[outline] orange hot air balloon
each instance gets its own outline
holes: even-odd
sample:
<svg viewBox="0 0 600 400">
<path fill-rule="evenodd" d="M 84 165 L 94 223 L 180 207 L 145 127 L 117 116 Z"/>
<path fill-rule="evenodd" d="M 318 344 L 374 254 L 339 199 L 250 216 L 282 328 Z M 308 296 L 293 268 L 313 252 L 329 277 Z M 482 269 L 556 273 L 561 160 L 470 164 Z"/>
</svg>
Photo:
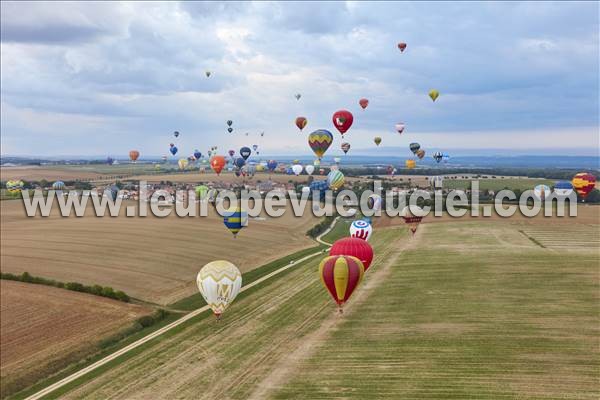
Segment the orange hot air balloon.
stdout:
<svg viewBox="0 0 600 400">
<path fill-rule="evenodd" d="M 299 116 L 301 117 L 297 117 L 295 121 L 296 126 L 302 131 L 302 130 L 307 124 L 307 120 L 305 117 Z"/>
<path fill-rule="evenodd" d="M 341 314 L 343 304 L 347 301 L 361 281 L 364 274 L 364 267 L 362 262 L 357 258 L 353 256 L 343 255 L 335 255 L 324 258 L 319 265 L 319 272 L 321 281 L 332 297 L 337 304 Z"/>
<path fill-rule="evenodd" d="M 220 174 L 226 164 L 226 161 L 224 157 L 220 155 L 216 155 L 211 157 L 210 161 L 210 165 L 213 170 L 215 173 Z"/>
<path fill-rule="evenodd" d="M 407 44 L 403 42 L 399 42 L 401 43 L 398 43 L 398 47 L 401 52 L 402 52 L 406 49 L 407 45 Z"/>
<path fill-rule="evenodd" d="M 131 161 L 136 162 L 136 161 L 139 157 L 140 154 L 139 151 L 135 150 L 131 150 L 129 153 L 129 158 L 130 156 Z"/>
<path fill-rule="evenodd" d="M 596 178 L 592 175 L 588 173 L 578 173 L 573 177 L 572 182 L 573 187 L 581 198 L 585 199 L 594 188 L 595 188 Z"/>
<path fill-rule="evenodd" d="M 366 109 L 369 103 L 369 100 L 365 98 L 363 98 L 359 100 L 359 105 L 364 109 Z"/>
</svg>

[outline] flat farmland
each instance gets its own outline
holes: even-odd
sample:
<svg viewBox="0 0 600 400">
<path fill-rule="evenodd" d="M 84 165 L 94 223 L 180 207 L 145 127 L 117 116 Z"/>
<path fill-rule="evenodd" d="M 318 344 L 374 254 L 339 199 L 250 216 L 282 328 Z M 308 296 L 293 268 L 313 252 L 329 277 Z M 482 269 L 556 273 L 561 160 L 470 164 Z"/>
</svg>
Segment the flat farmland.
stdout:
<svg viewBox="0 0 600 400">
<path fill-rule="evenodd" d="M 377 258 L 341 316 L 319 281 L 317 273 L 318 259 L 301 265 L 237 301 L 218 324 L 210 317 L 195 321 L 157 341 L 108 370 L 62 392 L 65 398 L 229 398 L 233 399 L 442 398 L 512 399 L 516 398 L 563 399 L 596 399 L 600 394 L 597 384 L 600 374 L 600 317 L 596 311 L 600 298 L 600 256 L 597 249 L 582 250 L 575 255 L 541 247 L 520 233 L 520 226 L 502 222 L 473 221 L 423 225 L 412 239 L 401 228 L 377 229 L 372 240 Z"/>
<path fill-rule="evenodd" d="M 0 280 L 1 307 L 0 332 L 0 354 L 1 396 L 33 383 L 47 375 L 49 371 L 55 370 L 81 358 L 90 352 L 99 341 L 121 329 L 128 327 L 136 319 L 151 312 L 149 308 L 82 293 L 46 286 L 13 281 Z"/>
<path fill-rule="evenodd" d="M 25 272 L 62 281 L 73 281 L 112 287 L 142 300 L 163 304 L 169 304 L 196 292 L 195 277 L 198 271 L 205 263 L 217 259 L 227 259 L 234 263 L 244 272 L 301 249 L 313 246 L 315 242 L 304 234 L 319 221 L 310 213 L 299 219 L 288 212 L 281 218 L 250 219 L 249 224 L 235 238 L 210 207 L 208 217 L 179 218 L 173 213 L 167 218 L 149 217 L 95 217 L 89 206 L 84 217 L 60 217 L 56 210 L 47 218 L 26 218 L 21 201 L 1 201 L 2 224 L 0 250 L 2 272 L 20 273 Z M 123 202 L 124 205 L 136 206 L 134 202 Z"/>
</svg>

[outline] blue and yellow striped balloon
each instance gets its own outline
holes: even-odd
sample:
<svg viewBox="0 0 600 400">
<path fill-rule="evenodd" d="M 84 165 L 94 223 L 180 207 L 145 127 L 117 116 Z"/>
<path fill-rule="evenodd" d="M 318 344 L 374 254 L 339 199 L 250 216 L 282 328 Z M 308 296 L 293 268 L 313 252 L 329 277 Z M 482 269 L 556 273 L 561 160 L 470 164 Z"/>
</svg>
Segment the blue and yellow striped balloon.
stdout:
<svg viewBox="0 0 600 400">
<path fill-rule="evenodd" d="M 247 211 L 243 210 L 239 207 L 235 208 L 231 208 L 225 211 L 224 216 L 224 225 L 228 228 L 235 238 L 239 231 L 247 225 L 248 221 L 248 216 Z"/>
</svg>

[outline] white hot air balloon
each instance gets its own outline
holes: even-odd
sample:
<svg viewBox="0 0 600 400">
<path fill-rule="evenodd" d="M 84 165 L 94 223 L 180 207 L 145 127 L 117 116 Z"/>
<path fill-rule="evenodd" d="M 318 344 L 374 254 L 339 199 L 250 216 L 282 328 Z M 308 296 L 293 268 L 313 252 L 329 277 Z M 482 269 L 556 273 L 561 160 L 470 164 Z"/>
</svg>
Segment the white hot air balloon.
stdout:
<svg viewBox="0 0 600 400">
<path fill-rule="evenodd" d="M 315 169 L 316 168 L 312 165 L 306 165 L 305 168 L 305 170 L 308 175 L 312 175 Z"/>
<path fill-rule="evenodd" d="M 292 170 L 295 175 L 297 176 L 301 174 L 303 170 L 303 166 L 299 164 L 296 164 L 292 166 Z"/>
<path fill-rule="evenodd" d="M 547 195 L 548 197 L 551 193 L 551 190 L 549 186 L 542 184 L 535 186 L 534 191 L 534 196 L 538 199 L 544 201 Z"/>
<path fill-rule="evenodd" d="M 350 229 L 350 236 L 352 237 L 361 239 L 367 241 L 370 237 L 372 233 L 372 225 L 368 222 L 364 220 L 356 220 L 351 224 Z"/>
<path fill-rule="evenodd" d="M 341 158 L 339 157 L 334 157 L 334 161 L 337 165 L 338 164 L 341 162 Z"/>
<path fill-rule="evenodd" d="M 218 320 L 221 315 L 238 294 L 242 285 L 242 277 L 240 271 L 235 265 L 228 261 L 222 260 L 217 260 L 209 263 L 204 266 L 197 275 L 196 282 L 199 290 L 206 302 L 212 310 Z"/>
</svg>

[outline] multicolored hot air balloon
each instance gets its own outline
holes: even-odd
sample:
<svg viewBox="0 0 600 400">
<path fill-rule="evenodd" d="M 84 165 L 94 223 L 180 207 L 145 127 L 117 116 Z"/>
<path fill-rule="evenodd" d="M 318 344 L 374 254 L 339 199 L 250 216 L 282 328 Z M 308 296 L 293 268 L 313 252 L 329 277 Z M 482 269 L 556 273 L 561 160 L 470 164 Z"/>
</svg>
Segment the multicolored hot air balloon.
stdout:
<svg viewBox="0 0 600 400">
<path fill-rule="evenodd" d="M 368 197 L 367 202 L 367 204 L 370 209 L 376 212 L 380 211 L 382 207 L 382 202 L 383 204 L 382 197 L 378 194 L 372 194 Z"/>
<path fill-rule="evenodd" d="M 309 135 L 308 140 L 309 145 L 317 157 L 321 159 L 333 141 L 333 135 L 328 131 L 324 129 L 320 129 L 313 132 Z"/>
<path fill-rule="evenodd" d="M 131 150 L 129 153 L 130 160 L 133 162 L 136 162 L 139 157 L 140 154 L 139 151 L 135 150 Z"/>
<path fill-rule="evenodd" d="M 60 191 L 64 190 L 65 186 L 65 183 L 62 181 L 57 181 L 52 184 L 52 189 L 56 191 Z"/>
<path fill-rule="evenodd" d="M 364 273 L 364 267 L 361 261 L 356 257 L 344 255 L 327 256 L 322 260 L 319 266 L 319 272 L 322 283 L 328 291 L 338 306 L 339 312 L 342 313 L 342 308 L 344 304 L 350 297 L 356 288 L 362 280 Z"/>
<path fill-rule="evenodd" d="M 411 169 L 415 168 L 416 164 L 416 161 L 411 159 L 409 159 L 405 161 L 405 165 L 407 169 Z"/>
<path fill-rule="evenodd" d="M 241 206 L 236 208 L 231 208 L 225 211 L 223 220 L 225 225 L 230 231 L 234 236 L 235 239 L 240 230 L 247 226 L 248 220 L 248 216 L 247 211 L 241 209 Z"/>
<path fill-rule="evenodd" d="M 210 165 L 213 170 L 213 171 L 219 175 L 220 173 L 223 169 L 226 164 L 225 158 L 224 157 L 219 155 L 216 155 L 211 157 L 210 161 Z"/>
<path fill-rule="evenodd" d="M 336 128 L 343 136 L 351 126 L 353 122 L 353 116 L 351 112 L 346 110 L 338 110 L 333 114 L 332 119 L 333 123 Z"/>
<path fill-rule="evenodd" d="M 401 134 L 402 134 L 405 128 L 405 124 L 400 122 L 396 124 L 395 123 L 395 128 L 398 133 Z"/>
<path fill-rule="evenodd" d="M 437 90 L 433 89 L 429 91 L 429 96 L 432 100 L 434 103 L 436 100 L 439 96 L 439 92 Z"/>
<path fill-rule="evenodd" d="M 373 250 L 366 240 L 353 237 L 346 237 L 336 241 L 331 248 L 329 252 L 330 256 L 343 255 L 356 257 L 358 259 L 362 262 L 365 271 L 367 271 L 373 259 Z"/>
<path fill-rule="evenodd" d="M 327 177 L 327 181 L 330 189 L 335 190 L 337 190 L 344 185 L 344 176 L 342 172 L 338 170 L 333 170 L 331 171 L 330 171 Z"/>
<path fill-rule="evenodd" d="M 416 155 L 419 159 L 423 159 L 426 153 L 424 150 L 420 149 L 415 153 Z"/>
<path fill-rule="evenodd" d="M 307 124 L 307 119 L 304 117 L 300 116 L 296 118 L 295 123 L 298 128 L 302 131 L 302 130 Z"/>
<path fill-rule="evenodd" d="M 571 182 L 574 188 L 578 194 L 584 200 L 595 187 L 596 180 L 595 176 L 588 173 L 577 173 L 573 178 Z"/>
<path fill-rule="evenodd" d="M 368 221 L 362 220 L 354 220 L 350 227 L 350 235 L 352 238 L 356 238 L 368 241 L 372 233 L 372 225 Z"/>
<path fill-rule="evenodd" d="M 406 48 L 407 46 L 407 44 L 403 42 L 401 42 L 397 45 L 399 49 L 402 53 Z"/>
<path fill-rule="evenodd" d="M 24 186 L 24 182 L 21 180 L 8 180 L 6 183 L 6 188 L 9 193 L 16 193 L 21 192 Z"/>
<path fill-rule="evenodd" d="M 382 140 L 382 138 L 378 136 L 376 137 L 374 137 L 374 143 L 378 146 L 379 146 Z"/>
<path fill-rule="evenodd" d="M 237 267 L 229 261 L 221 260 L 217 260 L 207 264 L 197 273 L 196 281 L 198 289 L 208 305 L 212 310 L 218 321 L 227 307 L 231 304 L 238 294 L 242 285 L 242 277 L 241 273 Z"/>
<path fill-rule="evenodd" d="M 443 155 L 441 152 L 434 152 L 432 156 L 433 159 L 438 163 L 442 161 Z"/>
<path fill-rule="evenodd" d="M 359 100 L 359 105 L 360 105 L 362 109 L 366 109 L 369 104 L 369 100 L 365 98 L 363 98 Z"/>
<path fill-rule="evenodd" d="M 344 141 L 341 145 L 341 148 L 345 155 L 350 150 L 351 146 L 349 143 L 345 142 Z"/>
</svg>

